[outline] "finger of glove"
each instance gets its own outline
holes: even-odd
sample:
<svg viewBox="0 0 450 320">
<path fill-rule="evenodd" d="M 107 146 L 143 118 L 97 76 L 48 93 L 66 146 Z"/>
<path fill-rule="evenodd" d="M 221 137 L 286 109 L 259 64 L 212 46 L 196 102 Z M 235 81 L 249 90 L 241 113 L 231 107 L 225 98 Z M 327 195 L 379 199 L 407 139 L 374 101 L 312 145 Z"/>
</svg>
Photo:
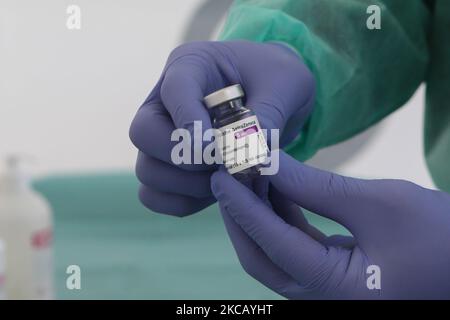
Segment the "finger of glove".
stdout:
<svg viewBox="0 0 450 320">
<path fill-rule="evenodd" d="M 193 135 L 194 122 L 198 122 L 202 124 L 203 131 L 212 128 L 211 123 L 210 116 L 203 102 L 207 90 L 208 70 L 200 65 L 195 56 L 186 56 L 171 64 L 166 73 L 162 82 L 161 91 L 161 99 L 165 108 L 166 108 L 170 115 L 176 128 L 182 128 L 190 130 Z"/>
<path fill-rule="evenodd" d="M 211 205 L 216 201 L 214 197 L 204 198 L 200 199 L 181 195 L 162 192 L 150 187 L 143 185 L 141 185 L 139 189 L 139 199 L 147 208 L 157 213 L 165 214 L 173 216 L 182 217 L 193 214 Z"/>
<path fill-rule="evenodd" d="M 295 279 L 302 285 L 312 283 L 320 273 L 331 272 L 331 266 L 340 258 L 337 254 L 328 255 L 328 249 L 300 230 L 288 224 L 277 215 L 252 192 L 229 175 L 219 171 L 212 175 L 212 189 L 221 206 L 223 206 L 234 220 L 258 245 L 276 265 Z"/>
<path fill-rule="evenodd" d="M 171 164 L 167 163 L 155 158 L 149 156 L 139 151 L 136 166 L 136 175 L 142 184 L 162 192 L 170 193 L 187 196 L 195 198 L 207 198 L 213 196 L 210 187 L 210 180 L 212 173 L 209 171 L 188 171 Z"/>
<path fill-rule="evenodd" d="M 172 135 L 176 129 L 169 115 L 163 106 L 159 103 L 148 102 L 139 109 L 133 121 L 130 130 L 130 138 L 135 146 L 142 152 L 149 156 L 153 157 L 167 163 L 177 165 L 185 170 L 196 171 L 214 170 L 215 166 L 209 165 L 205 163 L 198 164 L 194 164 L 194 148 L 196 147 L 192 141 L 192 136 L 188 133 L 186 139 L 172 139 Z M 186 147 L 181 151 L 191 153 L 187 158 L 187 163 L 182 163 L 175 161 L 179 155 L 175 147 L 181 143 L 187 143 Z M 196 148 L 201 152 L 202 146 Z"/>
<path fill-rule="evenodd" d="M 269 177 L 271 182 L 284 196 L 293 201 L 303 208 L 333 220 L 341 224 L 351 231 L 353 235 L 360 230 L 365 230 L 370 220 L 377 219 L 379 215 L 376 214 L 378 199 L 377 193 L 373 189 L 373 183 L 369 181 L 341 176 L 333 173 L 321 170 L 302 164 L 285 153 L 280 151 L 279 156 L 279 169 L 278 173 Z"/>
<path fill-rule="evenodd" d="M 289 298 L 295 297 L 302 289 L 292 278 L 277 266 L 268 258 L 264 252 L 241 228 L 233 219 L 229 214 L 225 208 L 221 206 L 221 212 L 227 232 L 241 264 L 246 272 L 255 279 L 270 289 L 283 296 Z"/>
<path fill-rule="evenodd" d="M 292 201 L 288 199 L 272 186 L 270 189 L 269 198 L 272 205 L 273 209 L 286 223 L 296 227 L 310 236 L 317 241 L 323 243 L 325 239 L 327 239 L 326 235 L 309 223 L 306 218 L 300 207 Z"/>
</svg>

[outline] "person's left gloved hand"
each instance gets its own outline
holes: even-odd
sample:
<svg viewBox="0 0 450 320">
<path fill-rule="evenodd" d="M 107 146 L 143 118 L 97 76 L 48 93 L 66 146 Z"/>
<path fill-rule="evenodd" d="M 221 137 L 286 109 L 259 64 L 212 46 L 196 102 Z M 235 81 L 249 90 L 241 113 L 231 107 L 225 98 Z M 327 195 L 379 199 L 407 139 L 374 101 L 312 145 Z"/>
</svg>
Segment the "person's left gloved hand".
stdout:
<svg viewBox="0 0 450 320">
<path fill-rule="evenodd" d="M 284 153 L 280 153 L 280 168 L 278 174 L 271 176 L 261 176 L 250 186 L 245 186 L 223 171 L 215 172 L 211 179 L 212 189 L 218 200 L 226 227 L 243 268 L 253 277 L 279 294 L 294 299 L 450 299 L 450 197 L 447 193 L 425 189 L 407 181 L 395 180 L 364 180 L 345 177 L 313 168 L 300 163 Z M 349 230 L 354 237 L 337 236 L 327 237 L 308 223 L 297 205 L 338 222 Z"/>
</svg>

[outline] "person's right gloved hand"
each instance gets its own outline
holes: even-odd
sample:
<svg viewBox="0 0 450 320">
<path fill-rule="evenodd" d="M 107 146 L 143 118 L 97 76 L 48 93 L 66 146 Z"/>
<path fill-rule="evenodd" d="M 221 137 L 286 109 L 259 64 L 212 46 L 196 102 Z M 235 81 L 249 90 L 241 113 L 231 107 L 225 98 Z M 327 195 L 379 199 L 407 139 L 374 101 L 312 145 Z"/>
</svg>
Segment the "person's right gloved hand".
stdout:
<svg viewBox="0 0 450 320">
<path fill-rule="evenodd" d="M 210 190 L 210 177 L 216 166 L 187 164 L 175 165 L 171 158 L 171 150 L 178 142 L 170 141 L 171 133 L 177 128 L 186 128 L 192 133 L 194 121 L 202 121 L 203 132 L 211 127 L 210 116 L 202 101 L 205 96 L 215 91 L 233 84 L 241 84 L 246 94 L 246 105 L 256 113 L 262 128 L 269 129 L 280 129 L 281 144 L 285 145 L 295 138 L 312 109 L 315 93 L 315 84 L 312 75 L 299 56 L 290 49 L 281 44 L 269 43 L 256 43 L 245 41 L 231 41 L 229 42 L 200 42 L 183 45 L 175 49 L 171 54 L 159 81 L 137 113 L 130 128 L 130 138 L 139 151 L 136 167 L 136 173 L 141 183 L 139 195 L 142 203 L 150 209 L 157 212 L 179 216 L 184 216 L 198 211 L 216 202 Z"/>
<path fill-rule="evenodd" d="M 365 180 L 346 177 L 313 168 L 297 161 L 284 153 L 280 153 L 280 171 L 274 176 L 259 177 L 249 189 L 225 172 L 219 171 L 212 176 L 212 188 L 218 200 L 227 230 L 240 261 L 245 270 L 257 280 L 281 295 L 293 299 L 450 299 L 450 195 L 443 192 L 426 189 L 407 181 L 397 180 Z M 344 226 L 352 233 L 353 237 L 335 236 L 327 237 L 309 224 L 303 216 L 299 206 L 333 220 Z"/>
</svg>

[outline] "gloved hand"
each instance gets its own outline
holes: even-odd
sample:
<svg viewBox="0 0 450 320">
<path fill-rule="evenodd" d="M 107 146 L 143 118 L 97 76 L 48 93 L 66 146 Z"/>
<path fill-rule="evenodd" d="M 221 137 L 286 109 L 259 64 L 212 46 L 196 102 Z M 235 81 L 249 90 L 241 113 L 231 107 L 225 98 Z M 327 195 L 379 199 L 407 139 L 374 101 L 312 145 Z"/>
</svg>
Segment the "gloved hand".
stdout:
<svg viewBox="0 0 450 320">
<path fill-rule="evenodd" d="M 262 177 L 251 186 L 252 191 L 225 172 L 219 171 L 212 176 L 212 189 L 218 200 L 226 227 L 243 268 L 252 276 L 274 291 L 288 298 L 299 299 L 383 299 L 450 298 L 450 195 L 443 192 L 428 190 L 409 182 L 398 180 L 363 180 L 345 177 L 316 169 L 300 163 L 284 153 L 280 153 L 280 169 L 277 175 Z M 354 238 L 341 236 L 327 237 L 308 224 L 297 205 L 342 224 L 351 232 Z"/>
<path fill-rule="evenodd" d="M 175 49 L 171 54 L 159 81 L 133 120 L 130 130 L 130 138 L 139 150 L 136 173 L 141 183 L 140 198 L 143 204 L 154 211 L 179 216 L 187 215 L 198 211 L 215 202 L 210 187 L 210 178 L 215 166 L 186 164 L 174 165 L 171 159 L 171 150 L 178 142 L 171 142 L 171 133 L 177 128 L 188 128 L 193 138 L 193 121 L 202 121 L 203 132 L 211 127 L 210 116 L 202 101 L 205 96 L 215 91 L 230 85 L 240 83 L 244 89 L 247 99 L 246 104 L 256 113 L 263 128 L 270 129 L 280 129 L 282 134 L 282 143 L 286 144 L 298 134 L 312 107 L 315 93 L 315 89 L 313 77 L 300 58 L 290 49 L 281 44 L 269 43 L 265 44 L 241 41 L 231 42 L 202 42 L 186 44 Z"/>
</svg>

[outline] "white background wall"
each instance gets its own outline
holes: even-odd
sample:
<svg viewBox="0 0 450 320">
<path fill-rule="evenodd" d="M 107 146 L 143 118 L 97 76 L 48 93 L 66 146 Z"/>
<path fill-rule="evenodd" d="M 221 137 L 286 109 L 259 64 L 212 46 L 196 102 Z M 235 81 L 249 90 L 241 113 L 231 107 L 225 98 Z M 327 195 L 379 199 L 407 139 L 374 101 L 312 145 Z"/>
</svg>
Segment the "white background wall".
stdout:
<svg viewBox="0 0 450 320">
<path fill-rule="evenodd" d="M 87 171 L 133 169 L 136 151 L 128 139 L 128 128 L 137 108 L 141 104 L 156 81 L 170 51 L 177 43 L 191 15 L 202 0 L 38 0 L 0 0 L 0 157 L 13 152 L 33 155 L 38 160 L 33 172 L 41 174 Z M 367 143 L 362 140 L 368 134 L 322 152 L 312 162 L 323 167 L 330 167 L 346 174 L 367 177 L 385 177 L 406 178 L 431 188 L 432 183 L 424 163 L 422 149 L 422 125 L 424 92 L 423 87 L 406 107 L 369 131 L 371 138 Z M 66 9 L 69 4 L 78 4 L 82 10 L 82 28 L 78 31 L 71 31 L 66 28 Z M 364 146 L 359 152 L 339 165 L 333 164 L 335 156 L 346 152 L 362 141 Z"/>
</svg>

